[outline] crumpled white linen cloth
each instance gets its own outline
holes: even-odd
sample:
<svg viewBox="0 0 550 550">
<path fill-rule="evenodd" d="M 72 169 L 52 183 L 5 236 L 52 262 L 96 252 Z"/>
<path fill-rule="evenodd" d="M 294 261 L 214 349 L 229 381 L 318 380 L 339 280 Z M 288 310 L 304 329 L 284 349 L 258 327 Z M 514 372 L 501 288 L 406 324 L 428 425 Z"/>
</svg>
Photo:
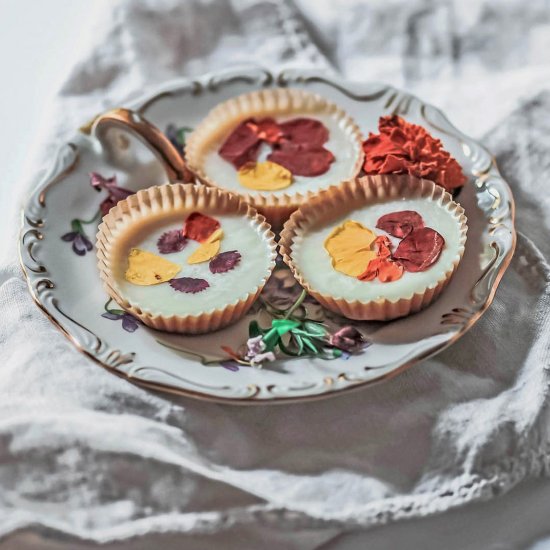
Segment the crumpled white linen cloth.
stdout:
<svg viewBox="0 0 550 550">
<path fill-rule="evenodd" d="M 233 407 L 165 396 L 140 389 L 102 370 L 74 350 L 32 302 L 15 261 L 15 246 L 0 268 L 0 533 L 7 546 L 17 530 L 39 532 L 41 544 L 56 540 L 76 549 L 80 540 L 103 542 L 132 539 L 132 548 L 151 548 L 145 535 L 185 533 L 187 548 L 318 548 L 340 532 L 438 512 L 470 501 L 493 498 L 529 476 L 550 474 L 548 391 L 550 356 L 550 199 L 543 182 L 550 177 L 550 92 L 541 91 L 550 74 L 549 62 L 538 53 L 550 45 L 550 15 L 541 3 L 475 1 L 434 3 L 420 0 L 407 2 L 297 0 L 296 8 L 277 0 L 225 1 L 127 0 L 113 3 L 98 26 L 97 39 L 64 83 L 52 114 L 63 112 L 63 122 L 48 126 L 34 167 L 39 167 L 70 131 L 89 117 L 171 77 L 196 74 L 240 61 L 314 66 L 331 70 L 331 62 L 352 79 L 379 79 L 401 84 L 443 107 L 462 129 L 483 139 L 496 156 L 515 193 L 519 234 L 517 252 L 490 309 L 472 330 L 448 350 L 384 384 L 325 401 L 274 407 Z M 36 171 L 29 176 L 28 188 L 39 179 Z M 498 41 L 503 28 L 511 30 Z"/>
</svg>

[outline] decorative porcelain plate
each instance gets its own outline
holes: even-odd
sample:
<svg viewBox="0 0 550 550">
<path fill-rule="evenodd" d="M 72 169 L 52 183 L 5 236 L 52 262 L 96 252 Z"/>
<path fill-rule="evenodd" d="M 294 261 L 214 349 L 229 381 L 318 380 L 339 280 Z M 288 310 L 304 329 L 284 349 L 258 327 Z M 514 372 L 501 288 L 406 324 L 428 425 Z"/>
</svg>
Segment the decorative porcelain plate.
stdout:
<svg viewBox="0 0 550 550">
<path fill-rule="evenodd" d="M 406 93 L 386 85 L 345 82 L 313 72 L 285 71 L 277 74 L 260 68 L 206 75 L 200 79 L 171 82 L 155 93 L 130 106 L 158 127 L 183 139 L 186 131 L 196 126 L 213 106 L 233 96 L 263 87 L 294 86 L 317 92 L 341 106 L 356 120 L 364 134 L 376 130 L 379 116 L 395 113 L 427 128 L 461 164 L 469 180 L 457 199 L 466 210 L 469 228 L 464 258 L 451 282 L 437 301 L 420 313 L 390 322 L 354 322 L 373 344 L 361 353 L 330 360 L 315 358 L 288 358 L 265 364 L 262 369 L 223 363 L 227 357 L 220 346 L 237 348 L 247 340 L 249 322 L 256 317 L 263 326 L 270 318 L 270 307 L 287 308 L 301 291 L 287 269 L 280 263 L 251 313 L 234 326 L 203 336 L 183 336 L 154 331 L 141 324 L 107 299 L 99 278 L 93 246 L 99 220 L 99 205 L 105 197 L 89 184 L 89 172 L 116 175 L 119 186 L 134 190 L 167 182 L 163 166 L 142 142 L 119 129 L 114 131 L 110 146 L 105 148 L 90 133 L 89 126 L 81 128 L 70 142 L 61 145 L 55 162 L 24 208 L 20 244 L 21 263 L 31 292 L 37 304 L 80 351 L 114 373 L 151 388 L 228 403 L 269 403 L 320 398 L 389 378 L 450 345 L 473 326 L 490 304 L 499 282 L 513 255 L 515 240 L 513 197 L 488 151 L 456 129 L 439 110 Z M 349 323 L 308 300 L 306 307 L 308 316 L 335 326 Z"/>
</svg>

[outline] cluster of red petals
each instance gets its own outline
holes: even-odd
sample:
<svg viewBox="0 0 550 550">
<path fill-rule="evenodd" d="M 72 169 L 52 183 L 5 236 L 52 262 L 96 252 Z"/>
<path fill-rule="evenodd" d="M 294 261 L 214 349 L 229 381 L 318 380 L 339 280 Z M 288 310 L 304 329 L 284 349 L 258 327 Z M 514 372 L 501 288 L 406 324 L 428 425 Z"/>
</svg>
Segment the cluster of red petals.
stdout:
<svg viewBox="0 0 550 550">
<path fill-rule="evenodd" d="M 323 146 L 329 138 L 328 129 L 319 121 L 307 118 L 296 118 L 283 123 L 277 123 L 273 118 L 265 118 L 260 120 L 250 119 L 241 122 L 227 138 L 219 150 L 219 155 L 239 169 L 247 163 L 256 161 L 262 142 L 271 145 L 272 150 L 267 159 L 288 169 L 292 174 L 306 177 L 317 176 L 327 172 L 335 156 Z"/>
<path fill-rule="evenodd" d="M 364 169 L 367 174 L 408 174 L 433 181 L 448 191 L 461 187 L 466 181 L 466 177 L 457 161 L 444 149 L 440 140 L 433 137 L 421 126 L 409 123 L 397 115 L 383 117 L 379 119 L 379 134 L 370 133 L 368 138 L 363 145 L 365 156 Z"/>
<path fill-rule="evenodd" d="M 398 280 L 402 277 L 404 269 L 401 264 L 393 260 L 391 252 L 391 243 L 387 236 L 380 236 L 375 239 L 374 244 L 376 248 L 377 257 L 370 261 L 365 272 L 358 276 L 359 280 L 368 281 L 374 280 L 377 276 L 381 282 L 390 282 Z"/>
<path fill-rule="evenodd" d="M 376 227 L 383 230 L 391 235 L 402 239 L 393 254 L 391 250 L 391 242 L 387 236 L 383 235 L 376 238 L 374 242 L 377 257 L 370 261 L 364 273 L 358 276 L 359 280 L 370 281 L 377 278 L 382 282 L 396 281 L 402 277 L 404 272 L 420 272 L 426 270 L 437 261 L 445 244 L 443 236 L 433 229 L 425 226 L 422 217 L 416 211 L 400 211 L 383 215 L 377 222 Z"/>
<path fill-rule="evenodd" d="M 220 223 L 215 219 L 198 212 L 192 212 L 187 218 L 184 223 L 182 233 L 185 238 L 201 242 L 205 241 L 220 227 Z"/>
</svg>

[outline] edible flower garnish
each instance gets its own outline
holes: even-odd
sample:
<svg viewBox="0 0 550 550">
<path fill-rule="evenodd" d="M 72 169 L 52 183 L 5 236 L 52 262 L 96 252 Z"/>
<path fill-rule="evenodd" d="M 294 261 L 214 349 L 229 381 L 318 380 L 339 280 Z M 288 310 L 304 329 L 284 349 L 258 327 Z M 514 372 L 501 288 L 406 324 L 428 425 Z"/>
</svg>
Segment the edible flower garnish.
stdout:
<svg viewBox="0 0 550 550">
<path fill-rule="evenodd" d="M 180 229 L 173 229 L 162 234 L 159 238 L 157 242 L 157 246 L 160 253 L 165 254 L 173 253 L 178 252 L 184 249 L 187 244 L 188 240 L 187 238 L 183 236 L 183 231 Z"/>
<path fill-rule="evenodd" d="M 424 227 L 413 231 L 405 238 L 401 241 L 393 254 L 394 259 L 403 265 L 404 269 L 409 272 L 419 272 L 424 271 L 436 262 L 440 255 L 445 243 L 443 236 L 433 229 L 428 227 Z"/>
<path fill-rule="evenodd" d="M 376 228 L 381 229 L 394 237 L 403 238 L 410 234 L 415 229 L 424 227 L 424 222 L 421 216 L 417 212 L 409 210 L 405 210 L 387 214 L 380 217 L 376 224 Z"/>
<path fill-rule="evenodd" d="M 174 277 L 182 269 L 179 265 L 169 261 L 153 253 L 137 248 L 131 248 L 128 258 L 128 267 L 125 273 L 126 280 L 134 284 L 143 286 L 154 285 L 168 281 Z"/>
<path fill-rule="evenodd" d="M 271 191 L 283 189 L 291 185 L 292 181 L 292 173 L 286 168 L 272 161 L 257 162 L 251 162 L 247 163 L 240 168 L 237 174 L 239 182 L 242 186 L 250 189 Z"/>
<path fill-rule="evenodd" d="M 221 228 L 218 228 L 188 257 L 187 262 L 189 264 L 193 264 L 202 263 L 210 260 L 216 256 L 220 249 L 220 243 L 223 236 L 223 232 Z"/>
<path fill-rule="evenodd" d="M 210 272 L 214 274 L 221 273 L 225 273 L 235 268 L 241 259 L 241 255 L 238 251 L 235 250 L 223 252 L 214 257 L 210 262 L 209 265 Z"/>
<path fill-rule="evenodd" d="M 332 231 L 324 242 L 324 246 L 330 256 L 334 269 L 349 276 L 356 277 L 360 275 L 364 272 L 370 261 L 376 258 L 376 252 L 371 248 L 377 236 L 369 229 L 365 227 L 359 222 L 351 220 L 347 220 Z"/>
<path fill-rule="evenodd" d="M 206 280 L 200 278 L 184 277 L 173 279 L 169 281 L 170 286 L 175 290 L 186 293 L 191 293 L 195 294 L 204 290 L 210 286 Z"/>
<path fill-rule="evenodd" d="M 376 278 L 381 282 L 390 282 L 395 281 L 401 278 L 404 271 L 403 266 L 393 260 L 391 256 L 391 242 L 387 236 L 378 236 L 375 241 L 375 246 L 377 257 L 370 261 L 366 269 L 358 278 L 363 281 L 370 281 Z"/>
<path fill-rule="evenodd" d="M 368 138 L 363 145 L 365 156 L 364 169 L 367 174 L 406 174 L 431 180 L 449 191 L 459 188 L 466 182 L 466 177 L 457 161 L 444 149 L 441 141 L 433 137 L 421 126 L 410 123 L 397 115 L 380 117 L 378 126 L 380 133 L 376 134 L 370 133 Z"/>
<path fill-rule="evenodd" d="M 186 219 L 183 226 L 183 236 L 189 239 L 197 241 L 201 243 L 207 241 L 212 234 L 218 229 L 220 228 L 220 223 L 215 219 L 198 212 L 193 212 Z"/>
<path fill-rule="evenodd" d="M 334 159 L 334 155 L 322 145 L 329 139 L 329 131 L 319 120 L 302 117 L 279 123 L 271 118 L 259 119 L 249 119 L 240 123 L 227 138 L 218 151 L 220 156 L 232 164 L 240 171 L 245 165 L 253 163 L 257 160 L 261 144 L 265 143 L 273 149 L 266 160 L 285 168 L 293 175 L 310 177 L 319 175 L 328 171 Z M 254 189 L 273 190 L 286 187 L 292 180 L 286 184 L 288 177 L 282 178 L 279 172 L 277 179 L 280 186 L 273 188 L 258 187 L 259 176 L 247 169 L 244 179 L 239 173 L 239 180 L 243 186 Z"/>
</svg>

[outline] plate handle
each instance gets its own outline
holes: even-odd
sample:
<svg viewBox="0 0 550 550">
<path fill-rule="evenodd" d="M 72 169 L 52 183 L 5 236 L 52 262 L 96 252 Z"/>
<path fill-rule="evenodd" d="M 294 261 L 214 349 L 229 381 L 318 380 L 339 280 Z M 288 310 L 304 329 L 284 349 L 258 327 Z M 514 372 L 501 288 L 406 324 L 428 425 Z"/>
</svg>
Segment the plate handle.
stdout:
<svg viewBox="0 0 550 550">
<path fill-rule="evenodd" d="M 117 108 L 99 115 L 93 123 L 91 133 L 98 140 L 108 152 L 112 146 L 107 137 L 109 131 L 113 128 L 117 128 L 128 131 L 134 135 L 152 151 L 163 166 L 171 183 L 180 182 L 193 182 L 195 178 L 193 173 L 188 169 L 180 153 L 160 130 L 137 112 L 123 108 Z"/>
</svg>

